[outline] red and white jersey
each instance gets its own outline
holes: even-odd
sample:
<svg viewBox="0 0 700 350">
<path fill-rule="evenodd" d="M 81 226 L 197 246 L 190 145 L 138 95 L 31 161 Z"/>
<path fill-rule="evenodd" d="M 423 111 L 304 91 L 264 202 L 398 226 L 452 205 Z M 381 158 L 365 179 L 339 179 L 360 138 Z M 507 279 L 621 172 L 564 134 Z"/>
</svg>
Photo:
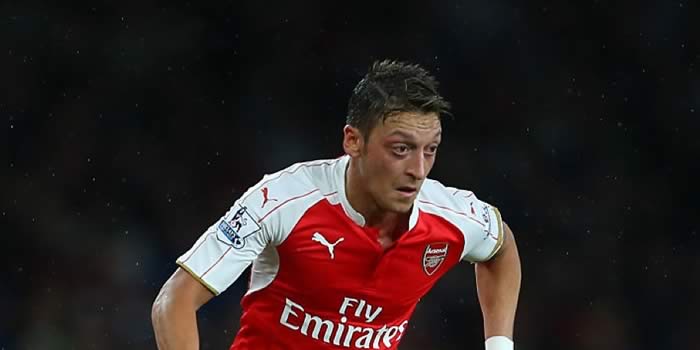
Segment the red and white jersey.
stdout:
<svg viewBox="0 0 700 350">
<path fill-rule="evenodd" d="M 448 187 L 429 179 L 424 182 L 413 207 L 408 230 L 389 248 L 384 250 L 377 241 L 378 231 L 365 225 L 363 216 L 351 207 L 345 194 L 345 173 L 350 156 L 344 156 L 337 159 L 299 163 L 272 175 L 267 175 L 238 199 L 227 213 L 204 233 L 188 252 L 179 257 L 177 262 L 216 294 L 224 292 L 252 262 L 250 288 L 242 300 L 243 312 L 239 331 L 231 347 L 236 350 L 299 349 L 396 349 L 417 303 L 448 270 L 462 260 L 473 262 L 491 259 L 503 242 L 503 225 L 497 209 L 477 199 L 472 192 Z"/>
</svg>

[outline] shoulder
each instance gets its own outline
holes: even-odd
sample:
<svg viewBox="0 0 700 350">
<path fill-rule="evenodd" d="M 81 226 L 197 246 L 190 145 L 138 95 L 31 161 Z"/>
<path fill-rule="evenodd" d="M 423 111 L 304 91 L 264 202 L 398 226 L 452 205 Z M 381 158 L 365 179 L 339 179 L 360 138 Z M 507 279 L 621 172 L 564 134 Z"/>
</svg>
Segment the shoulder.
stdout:
<svg viewBox="0 0 700 350">
<path fill-rule="evenodd" d="M 285 221 L 291 218 L 297 219 L 309 208 L 336 190 L 336 181 L 338 169 L 342 166 L 345 159 L 341 157 L 336 159 L 322 159 L 296 163 L 276 172 L 264 175 L 260 181 L 248 189 L 237 201 L 256 217 L 259 222 L 274 220 L 283 217 Z"/>
<path fill-rule="evenodd" d="M 423 212 L 431 214 L 442 218 L 452 223 L 457 227 L 465 234 L 477 232 L 480 234 L 491 229 L 492 219 L 496 214 L 497 209 L 485 202 L 480 200 L 473 191 L 446 186 L 436 180 L 426 179 L 417 199 L 418 208 Z"/>
<path fill-rule="evenodd" d="M 296 163 L 274 173 L 264 175 L 260 181 L 249 189 L 243 197 L 258 195 L 260 201 L 272 200 L 274 194 L 278 200 L 281 198 L 286 199 L 316 190 L 323 192 L 334 189 L 335 176 L 337 169 L 345 159 L 341 157 L 334 159 L 321 159 Z"/>
<path fill-rule="evenodd" d="M 419 208 L 433 209 L 429 211 L 448 212 L 467 215 L 472 213 L 471 209 L 478 200 L 472 191 L 446 186 L 436 180 L 430 179 L 426 179 L 422 187 L 417 200 Z"/>
<path fill-rule="evenodd" d="M 471 261 L 482 261 L 490 259 L 499 249 L 503 241 L 503 226 L 501 216 L 497 208 L 486 202 L 480 200 L 472 191 L 446 186 L 435 180 L 427 179 L 424 184 L 417 199 L 419 209 L 424 212 L 441 217 L 454 225 L 465 237 L 465 246 L 461 258 Z"/>
</svg>

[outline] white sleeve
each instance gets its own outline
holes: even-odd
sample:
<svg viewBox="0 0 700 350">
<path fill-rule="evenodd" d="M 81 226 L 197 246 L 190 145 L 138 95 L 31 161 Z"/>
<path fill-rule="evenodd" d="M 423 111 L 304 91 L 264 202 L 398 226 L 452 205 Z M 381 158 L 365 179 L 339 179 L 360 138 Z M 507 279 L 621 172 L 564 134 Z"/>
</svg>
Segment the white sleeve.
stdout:
<svg viewBox="0 0 700 350">
<path fill-rule="evenodd" d="M 465 236 L 465 248 L 462 255 L 462 259 L 471 262 L 485 261 L 491 259 L 500 249 L 504 240 L 504 231 L 502 219 L 498 209 L 485 202 L 478 200 L 474 195 L 470 198 L 466 199 L 471 216 L 471 223 L 463 233 Z"/>
<path fill-rule="evenodd" d="M 191 274 L 216 295 L 224 291 L 239 278 L 242 273 L 258 256 L 271 241 L 271 236 L 268 228 L 259 223 L 260 217 L 257 211 L 258 206 L 246 203 L 250 190 L 231 207 L 223 217 L 207 229 L 190 249 L 177 259 L 177 264 Z"/>
</svg>

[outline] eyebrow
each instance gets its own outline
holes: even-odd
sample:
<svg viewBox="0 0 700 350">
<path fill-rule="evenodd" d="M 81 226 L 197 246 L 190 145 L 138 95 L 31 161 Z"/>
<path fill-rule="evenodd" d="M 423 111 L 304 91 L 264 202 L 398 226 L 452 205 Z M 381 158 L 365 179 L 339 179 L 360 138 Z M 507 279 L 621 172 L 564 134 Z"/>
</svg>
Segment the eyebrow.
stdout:
<svg viewBox="0 0 700 350">
<path fill-rule="evenodd" d="M 398 135 L 408 139 L 414 140 L 414 139 L 413 135 L 405 132 L 401 130 L 395 130 L 388 135 L 386 136 L 391 136 Z M 439 129 L 437 133 L 436 133 L 434 137 L 438 137 L 441 136 L 442 130 L 443 129 Z"/>
</svg>

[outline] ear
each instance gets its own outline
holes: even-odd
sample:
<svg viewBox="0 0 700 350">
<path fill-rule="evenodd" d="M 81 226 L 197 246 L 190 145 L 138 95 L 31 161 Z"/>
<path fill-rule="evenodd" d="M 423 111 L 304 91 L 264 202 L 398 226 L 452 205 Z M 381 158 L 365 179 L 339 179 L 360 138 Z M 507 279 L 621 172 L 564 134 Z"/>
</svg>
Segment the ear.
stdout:
<svg viewBox="0 0 700 350">
<path fill-rule="evenodd" d="M 356 157 L 360 155 L 363 146 L 364 140 L 360 131 L 356 128 L 349 125 L 345 125 L 343 129 L 343 146 L 345 153 L 352 157 Z"/>
</svg>

